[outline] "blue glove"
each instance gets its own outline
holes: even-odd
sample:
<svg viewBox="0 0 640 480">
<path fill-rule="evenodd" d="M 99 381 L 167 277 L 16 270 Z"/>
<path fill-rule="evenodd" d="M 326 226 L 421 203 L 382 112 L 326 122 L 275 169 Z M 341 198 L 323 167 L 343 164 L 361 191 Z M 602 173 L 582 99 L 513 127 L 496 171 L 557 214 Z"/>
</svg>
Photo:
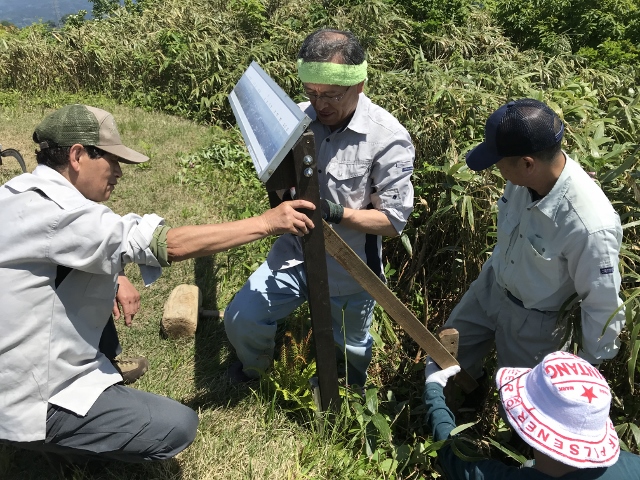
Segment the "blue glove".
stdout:
<svg viewBox="0 0 640 480">
<path fill-rule="evenodd" d="M 321 205 L 322 219 L 330 223 L 339 224 L 343 217 L 344 211 L 344 207 L 340 205 L 325 199 L 321 199 L 320 203 Z"/>
<path fill-rule="evenodd" d="M 427 355 L 425 365 L 425 384 L 430 383 L 436 383 L 440 385 L 444 388 L 446 385 L 449 378 L 460 372 L 461 368 L 459 365 L 451 366 L 443 370 L 432 360 L 430 356 Z"/>
</svg>

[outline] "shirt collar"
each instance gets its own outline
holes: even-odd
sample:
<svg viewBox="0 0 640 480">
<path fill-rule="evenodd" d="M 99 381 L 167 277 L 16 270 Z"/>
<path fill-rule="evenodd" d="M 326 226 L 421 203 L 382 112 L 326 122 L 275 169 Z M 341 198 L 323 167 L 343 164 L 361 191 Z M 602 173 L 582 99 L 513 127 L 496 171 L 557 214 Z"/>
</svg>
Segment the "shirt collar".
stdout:
<svg viewBox="0 0 640 480">
<path fill-rule="evenodd" d="M 92 201 L 87 199 L 61 174 L 55 170 L 44 165 L 38 165 L 31 174 L 23 174 L 8 181 L 5 185 L 9 188 L 18 192 L 23 192 L 31 190 L 41 191 L 47 197 L 66 210 L 75 208 Z"/>
<path fill-rule="evenodd" d="M 575 174 L 576 167 L 579 168 L 578 164 L 569 157 L 563 152 L 566 160 L 564 168 L 550 192 L 538 202 L 537 207 L 539 211 L 549 218 L 553 220 L 557 212 L 561 202 L 564 198 L 571 184 L 571 180 L 572 174 Z"/>
<path fill-rule="evenodd" d="M 349 123 L 346 128 L 347 128 L 357 133 L 365 135 L 369 133 L 370 129 L 369 115 L 368 115 L 371 104 L 371 100 L 362 93 L 360 93 L 358 103 L 355 111 Z"/>
</svg>

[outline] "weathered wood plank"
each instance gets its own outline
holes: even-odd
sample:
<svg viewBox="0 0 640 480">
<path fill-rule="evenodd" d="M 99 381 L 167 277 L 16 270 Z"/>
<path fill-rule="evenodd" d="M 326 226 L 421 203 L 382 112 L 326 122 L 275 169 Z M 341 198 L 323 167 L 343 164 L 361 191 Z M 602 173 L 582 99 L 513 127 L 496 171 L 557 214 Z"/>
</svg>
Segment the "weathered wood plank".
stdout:
<svg viewBox="0 0 640 480">
<path fill-rule="evenodd" d="M 307 274 L 308 302 L 310 311 L 314 342 L 316 350 L 316 362 L 322 411 L 339 408 L 340 400 L 337 372 L 337 364 L 332 322 L 324 237 L 320 228 L 316 228 L 302 238 L 302 244 Z M 321 225 L 323 221 L 320 206 L 320 197 L 314 139 L 312 131 L 306 131 L 292 149 L 295 170 L 297 198 L 308 200 L 316 205 L 315 211 L 303 211 L 317 225 Z M 305 155 L 311 157 L 312 163 L 304 164 Z M 311 176 L 304 175 L 305 169 L 311 169 Z"/>
<path fill-rule="evenodd" d="M 418 345 L 424 349 L 439 366 L 443 369 L 459 363 L 447 350 L 426 328 L 413 314 L 386 286 L 327 223 L 323 221 L 324 242 L 327 251 L 376 301 L 385 311 L 392 318 L 405 330 Z M 463 369 L 455 378 L 457 382 L 466 393 L 470 392 L 478 386 L 476 381 Z"/>
</svg>

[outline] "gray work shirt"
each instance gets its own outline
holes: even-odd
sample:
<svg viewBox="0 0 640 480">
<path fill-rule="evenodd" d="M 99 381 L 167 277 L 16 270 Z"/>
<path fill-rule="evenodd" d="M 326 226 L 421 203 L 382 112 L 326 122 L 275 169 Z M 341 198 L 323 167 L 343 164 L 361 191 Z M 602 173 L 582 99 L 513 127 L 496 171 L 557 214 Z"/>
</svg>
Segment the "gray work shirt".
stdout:
<svg viewBox="0 0 640 480">
<path fill-rule="evenodd" d="M 309 102 L 300 104 L 300 108 L 313 120 L 310 127 L 314 134 L 320 191 L 320 197 L 353 209 L 375 208 L 386 215 L 398 233 L 402 231 L 413 209 L 413 188 L 411 181 L 415 152 L 409 133 L 389 112 L 374 104 L 364 94 L 360 94 L 358 103 L 353 116 L 345 128 L 332 132 L 329 127 L 317 121 L 315 111 Z M 381 249 L 382 243 L 381 236 L 366 234 L 338 224 L 332 226 L 342 238 L 374 271 L 382 276 Z M 274 271 L 303 263 L 303 257 L 300 238 L 292 235 L 283 235 L 276 240 L 267 258 L 268 265 Z M 330 291 L 331 296 L 353 294 L 364 290 L 332 257 L 327 254 L 327 263 Z"/>
<path fill-rule="evenodd" d="M 498 285 L 522 301 L 525 308 L 556 312 L 572 294 L 577 293 L 581 300 L 582 330 L 584 341 L 582 357 L 593 363 L 614 357 L 618 350 L 617 337 L 624 324 L 624 309 L 620 310 L 611 321 L 603 336 L 602 331 L 609 318 L 623 302 L 619 296 L 621 278 L 618 267 L 618 259 L 622 238 L 620 218 L 603 192 L 592 178 L 574 161 L 566 155 L 566 165 L 551 191 L 542 199 L 533 201 L 529 189 L 507 182 L 503 197 L 498 202 L 498 240 L 491 257 L 485 266 L 492 265 Z"/>
<path fill-rule="evenodd" d="M 145 283 L 153 282 L 161 272 L 160 266 L 148 247 L 154 231 L 164 221 L 156 215 L 117 215 L 108 208 L 85 198 L 67 179 L 53 169 L 40 165 L 31 173 L 15 177 L 0 188 L 0 296 L 2 333 L 0 340 L 0 439 L 23 442 L 44 440 L 46 432 L 46 415 L 48 403 L 60 406 L 79 415 L 85 415 L 102 391 L 121 380 L 121 376 L 106 357 L 98 351 L 101 334 L 112 311 L 118 276 L 126 263 L 139 262 Z M 59 265 L 72 269 L 60 284 Z"/>
</svg>

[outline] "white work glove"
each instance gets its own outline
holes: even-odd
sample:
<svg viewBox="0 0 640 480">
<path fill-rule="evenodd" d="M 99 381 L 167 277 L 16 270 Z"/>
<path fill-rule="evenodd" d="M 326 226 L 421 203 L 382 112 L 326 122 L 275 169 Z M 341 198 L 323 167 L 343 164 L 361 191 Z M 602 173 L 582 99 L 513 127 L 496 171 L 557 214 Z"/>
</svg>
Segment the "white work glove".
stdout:
<svg viewBox="0 0 640 480">
<path fill-rule="evenodd" d="M 425 365 L 425 384 L 430 383 L 436 383 L 440 385 L 444 388 L 446 385 L 449 378 L 460 372 L 461 368 L 459 365 L 451 366 L 443 370 L 432 360 L 430 356 L 427 355 Z"/>
</svg>

